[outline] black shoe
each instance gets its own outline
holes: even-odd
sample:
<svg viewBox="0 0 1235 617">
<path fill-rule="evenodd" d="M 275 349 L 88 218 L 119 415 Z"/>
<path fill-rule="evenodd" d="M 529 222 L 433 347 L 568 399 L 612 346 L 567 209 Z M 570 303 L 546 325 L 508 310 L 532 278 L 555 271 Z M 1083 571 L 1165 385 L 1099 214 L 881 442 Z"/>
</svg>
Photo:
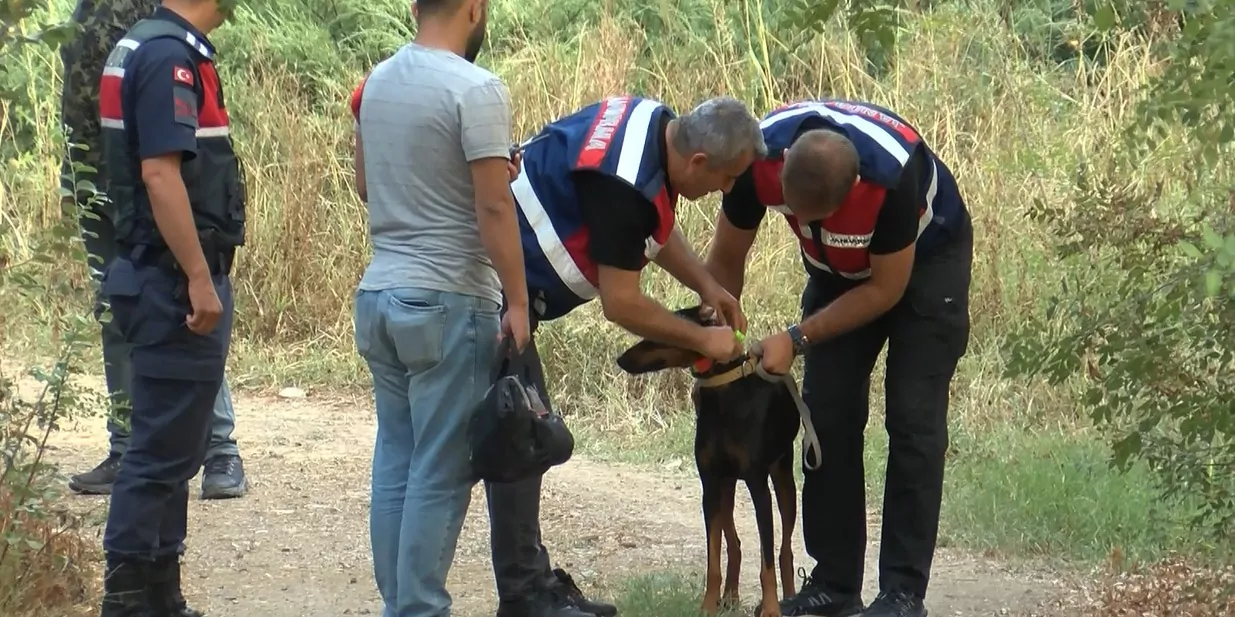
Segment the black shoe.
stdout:
<svg viewBox="0 0 1235 617">
<path fill-rule="evenodd" d="M 578 607 L 564 594 L 551 591 L 525 601 L 500 603 L 497 613 L 497 617 L 595 617 L 592 613 L 585 612 Z"/>
<path fill-rule="evenodd" d="M 90 471 L 71 476 L 68 485 L 71 490 L 80 494 L 110 495 L 121 461 L 121 455 L 111 454 Z"/>
<path fill-rule="evenodd" d="M 601 617 L 614 617 L 619 612 L 615 606 L 587 599 L 582 591 L 575 583 L 570 575 L 561 568 L 555 568 L 553 572 L 559 583 L 559 593 L 563 593 L 574 605 L 584 612 Z"/>
<path fill-rule="evenodd" d="M 181 589 L 180 564 L 178 555 L 156 560 L 150 568 L 147 580 L 147 595 L 152 617 L 205 617 L 204 614 L 188 607 Z"/>
<path fill-rule="evenodd" d="M 803 580 L 803 585 L 797 594 L 779 603 L 783 617 L 851 617 L 861 614 L 865 617 L 863 605 L 859 596 L 840 593 L 830 589 L 826 585 L 814 582 L 799 569 L 799 575 Z"/>
<path fill-rule="evenodd" d="M 237 455 L 219 455 L 205 461 L 202 479 L 202 499 L 218 499 L 235 498 L 243 496 L 246 491 L 246 481 L 242 459 Z"/>
<path fill-rule="evenodd" d="M 148 617 L 150 609 L 146 595 L 147 581 L 147 570 L 144 564 L 128 561 L 124 561 L 109 557 L 105 568 L 104 579 L 104 594 L 101 604 L 100 617 Z"/>
<path fill-rule="evenodd" d="M 872 603 L 870 607 L 863 613 L 863 617 L 927 617 L 928 613 L 924 606 L 922 599 L 903 591 L 896 590 L 881 592 Z"/>
</svg>

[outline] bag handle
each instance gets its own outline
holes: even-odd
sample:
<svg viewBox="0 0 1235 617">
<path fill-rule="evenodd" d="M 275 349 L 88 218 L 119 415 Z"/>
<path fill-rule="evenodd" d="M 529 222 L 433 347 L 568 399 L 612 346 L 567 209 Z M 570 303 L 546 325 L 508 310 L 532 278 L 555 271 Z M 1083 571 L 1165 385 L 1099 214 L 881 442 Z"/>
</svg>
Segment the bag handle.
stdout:
<svg viewBox="0 0 1235 617">
<path fill-rule="evenodd" d="M 530 373 L 526 359 L 526 349 L 522 352 L 516 351 L 512 339 L 504 337 L 498 348 L 493 364 L 491 375 L 491 383 L 495 383 L 501 377 L 511 375 L 515 376 L 525 383 L 530 382 Z"/>
</svg>

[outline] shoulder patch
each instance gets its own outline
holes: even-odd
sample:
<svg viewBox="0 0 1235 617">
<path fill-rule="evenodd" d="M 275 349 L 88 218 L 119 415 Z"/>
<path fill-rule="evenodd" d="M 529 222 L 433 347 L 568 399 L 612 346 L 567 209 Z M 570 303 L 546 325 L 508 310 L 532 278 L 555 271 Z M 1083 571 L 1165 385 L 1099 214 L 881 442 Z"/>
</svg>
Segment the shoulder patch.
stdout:
<svg viewBox="0 0 1235 617">
<path fill-rule="evenodd" d="M 174 110 L 174 118 L 176 122 L 182 125 L 190 127 L 195 130 L 199 128 L 199 113 L 198 104 L 195 93 L 181 88 L 173 88 Z"/>
<path fill-rule="evenodd" d="M 173 68 L 173 79 L 175 82 L 183 84 L 189 87 L 193 87 L 195 81 L 192 71 L 187 68 L 179 66 Z"/>
</svg>

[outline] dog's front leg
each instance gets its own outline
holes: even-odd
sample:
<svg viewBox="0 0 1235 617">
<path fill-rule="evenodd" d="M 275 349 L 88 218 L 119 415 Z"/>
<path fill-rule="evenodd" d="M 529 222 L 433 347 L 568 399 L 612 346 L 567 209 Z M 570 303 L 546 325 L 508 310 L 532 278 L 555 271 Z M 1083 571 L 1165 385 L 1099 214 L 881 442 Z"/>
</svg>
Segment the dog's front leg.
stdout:
<svg viewBox="0 0 1235 617">
<path fill-rule="evenodd" d="M 720 559 L 721 553 L 721 542 L 724 531 L 725 519 L 723 512 L 726 482 L 721 478 L 707 474 L 701 474 L 702 502 L 707 544 L 707 563 L 705 589 L 701 610 L 708 615 L 715 615 L 719 609 L 722 580 Z"/>
<path fill-rule="evenodd" d="M 792 541 L 797 515 L 797 496 L 793 466 L 794 461 L 792 451 L 775 463 L 771 471 L 771 477 L 782 524 L 782 529 L 779 562 L 783 599 L 795 595 L 794 566 L 794 558 Z"/>
<path fill-rule="evenodd" d="M 768 476 L 756 480 L 746 480 L 755 511 L 760 544 L 760 573 L 761 601 L 756 617 L 781 617 L 781 613 L 777 591 L 777 578 L 774 545 L 774 528 L 771 492 L 768 485 Z"/>
<path fill-rule="evenodd" d="M 722 506 L 725 522 L 723 529 L 726 548 L 726 571 L 722 599 L 722 603 L 730 607 L 736 608 L 740 606 L 740 594 L 739 590 L 742 553 L 741 552 L 741 543 L 738 537 L 734 518 L 736 482 L 726 484 L 725 495 Z"/>
</svg>

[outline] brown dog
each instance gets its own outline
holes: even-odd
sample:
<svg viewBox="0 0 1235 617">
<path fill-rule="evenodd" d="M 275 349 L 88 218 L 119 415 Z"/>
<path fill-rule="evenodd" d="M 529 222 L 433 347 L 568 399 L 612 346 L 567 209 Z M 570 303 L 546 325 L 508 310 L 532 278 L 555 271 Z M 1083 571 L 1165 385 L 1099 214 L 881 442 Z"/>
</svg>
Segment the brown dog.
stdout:
<svg viewBox="0 0 1235 617">
<path fill-rule="evenodd" d="M 695 459 L 702 487 L 702 502 L 707 542 L 707 575 L 702 610 L 715 615 L 722 600 L 737 604 L 741 553 L 733 518 L 736 484 L 739 479 L 746 483 L 754 505 L 761 549 L 761 600 L 756 617 L 780 617 L 773 547 L 774 533 L 769 477 L 774 488 L 782 524 L 779 563 L 781 582 L 785 596 L 794 595 L 792 539 L 797 508 L 793 449 L 800 422 L 797 392 L 791 382 L 773 381 L 757 373 L 758 357 L 745 355 L 731 362 L 691 371 L 696 380 L 692 395 L 696 416 Z M 623 353 L 616 361 L 626 373 L 639 374 L 674 368 L 688 368 L 702 357 L 697 353 L 644 339 Z M 698 306 L 676 311 L 677 316 L 702 324 L 706 323 Z M 727 546 L 727 567 L 722 589 L 720 556 L 722 534 Z"/>
</svg>

